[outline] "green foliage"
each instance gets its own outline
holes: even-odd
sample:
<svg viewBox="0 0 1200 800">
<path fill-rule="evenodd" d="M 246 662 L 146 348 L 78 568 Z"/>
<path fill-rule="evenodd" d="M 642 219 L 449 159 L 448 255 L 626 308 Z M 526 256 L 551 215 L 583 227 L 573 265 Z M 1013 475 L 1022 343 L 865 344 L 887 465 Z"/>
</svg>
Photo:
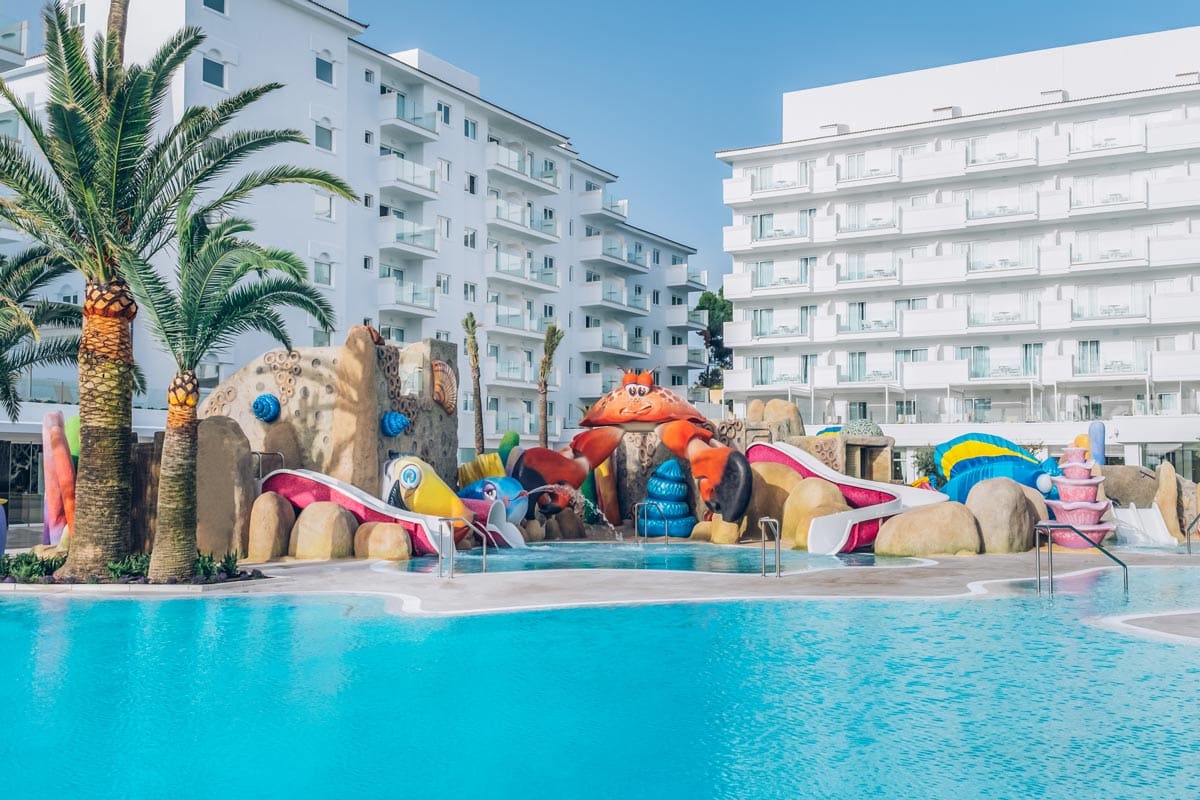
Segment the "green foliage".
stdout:
<svg viewBox="0 0 1200 800">
<path fill-rule="evenodd" d="M 219 572 L 223 572 L 229 578 L 238 576 L 238 556 L 236 552 L 228 551 L 222 558 L 219 563 Z"/>
<path fill-rule="evenodd" d="M 935 487 L 939 484 L 939 478 L 938 473 L 934 459 L 934 447 L 930 446 L 926 446 L 915 449 L 915 467 L 918 475 L 923 476 L 928 478 Z"/>
<path fill-rule="evenodd" d="M 66 560 L 66 556 L 58 556 L 47 558 L 40 557 L 30 551 L 12 556 L 0 554 L 0 579 L 11 577 L 18 582 L 29 582 L 50 575 L 62 567 Z"/>
<path fill-rule="evenodd" d="M 217 570 L 217 563 L 211 553 L 207 554 L 202 554 L 198 549 L 194 566 L 194 574 L 199 577 L 208 578 L 216 574 Z"/>
<path fill-rule="evenodd" d="M 129 577 L 145 577 L 149 568 L 150 556 L 147 554 L 133 553 L 118 561 L 109 561 L 106 566 L 110 576 L 114 580 Z"/>
<path fill-rule="evenodd" d="M 883 436 L 882 428 L 874 421 L 867 419 L 852 420 L 843 427 L 841 433 L 846 435 L 863 436 Z"/>
<path fill-rule="evenodd" d="M 708 320 L 706 329 L 702 332 L 707 350 L 710 366 L 701 374 L 698 385 L 710 388 L 718 388 L 722 386 L 721 370 L 732 368 L 732 350 L 724 345 L 723 334 L 724 324 L 732 319 L 732 302 L 724 298 L 723 287 L 716 293 L 709 291 L 703 292 L 696 306 L 697 310 L 708 310 Z"/>
</svg>

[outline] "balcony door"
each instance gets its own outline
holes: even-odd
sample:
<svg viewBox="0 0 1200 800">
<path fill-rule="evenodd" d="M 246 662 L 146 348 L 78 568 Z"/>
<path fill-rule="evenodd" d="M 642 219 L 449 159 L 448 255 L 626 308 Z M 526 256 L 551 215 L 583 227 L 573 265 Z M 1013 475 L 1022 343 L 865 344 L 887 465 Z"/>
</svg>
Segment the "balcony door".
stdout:
<svg viewBox="0 0 1200 800">
<path fill-rule="evenodd" d="M 1022 362 L 1023 374 L 1027 376 L 1037 376 L 1040 372 L 1043 347 L 1043 343 L 1028 343 L 1023 345 Z"/>
<path fill-rule="evenodd" d="M 852 352 L 848 354 L 848 370 L 847 375 L 849 381 L 856 382 L 865 380 L 867 371 L 866 364 L 866 352 Z"/>
<path fill-rule="evenodd" d="M 968 373 L 970 378 L 978 378 L 989 377 L 991 372 L 990 361 L 990 346 L 974 346 L 972 347 L 958 347 L 958 359 L 968 363 Z"/>
<path fill-rule="evenodd" d="M 752 321 L 753 335 L 758 336 L 765 336 L 770 335 L 774 330 L 774 324 L 773 319 L 774 309 L 754 309 L 752 312 Z"/>
<path fill-rule="evenodd" d="M 751 358 L 752 381 L 754 385 L 771 385 L 774 380 L 774 356 L 765 356 Z"/>
<path fill-rule="evenodd" d="M 1087 374 L 1099 372 L 1101 368 L 1100 353 L 1100 342 L 1096 340 L 1084 340 L 1077 343 L 1076 372 L 1083 374 Z"/>
</svg>

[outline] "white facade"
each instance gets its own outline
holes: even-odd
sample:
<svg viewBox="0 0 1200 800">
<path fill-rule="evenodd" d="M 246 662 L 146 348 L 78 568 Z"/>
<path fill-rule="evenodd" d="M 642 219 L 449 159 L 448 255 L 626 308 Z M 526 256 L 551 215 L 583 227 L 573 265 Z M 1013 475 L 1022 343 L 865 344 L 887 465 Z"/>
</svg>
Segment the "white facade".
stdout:
<svg viewBox="0 0 1200 800">
<path fill-rule="evenodd" d="M 215 104 L 235 92 L 274 80 L 285 85 L 237 119 L 235 128 L 290 127 L 301 130 L 312 143 L 276 148 L 247 167 L 284 162 L 322 167 L 346 178 L 360 195 L 356 203 L 293 187 L 264 191 L 248 211 L 262 242 L 291 248 L 308 260 L 315 282 L 324 286 L 339 315 L 335 344 L 353 324 L 371 324 L 395 342 L 437 337 L 462 342 L 462 318 L 472 311 L 481 325 L 486 431 L 490 446 L 510 428 L 536 439 L 536 383 L 544 326 L 553 319 L 567 331 L 554 363 L 550 440 L 564 443 L 584 404 L 611 388 L 623 368 L 657 368 L 662 384 L 686 387 L 705 362 L 697 332 L 704 316 L 688 313 L 693 293 L 706 288 L 707 278 L 686 263 L 695 249 L 631 225 L 627 201 L 614 194 L 616 176 L 581 160 L 566 136 L 488 102 L 479 95 L 479 78 L 419 50 L 386 55 L 354 40 L 366 26 L 348 17 L 347 1 L 318 3 L 298 0 L 133 0 L 127 54 L 142 60 L 168 35 L 186 24 L 202 27 L 208 38 L 177 84 L 170 108 L 175 117 L 189 104 Z M 158 405 L 172 369 L 147 336 L 135 334 L 137 354 L 154 389 L 148 403 Z M 208 386 L 270 345 L 266 339 L 253 336 L 208 368 Z M 4 75 L 22 93 L 36 98 L 45 90 L 41 59 Z M 71 376 L 34 375 L 34 396 L 72 394 Z M 107 1 L 86 0 L 85 39 L 89 42 L 106 20 Z M 323 344 L 326 337 L 297 315 L 289 330 L 299 345 Z M 471 410 L 465 356 L 460 356 L 461 409 Z M 473 448 L 471 413 L 461 415 L 460 446 Z"/>
<path fill-rule="evenodd" d="M 722 152 L 733 173 L 724 183 L 724 200 L 734 214 L 723 241 L 735 264 L 723 287 L 735 310 L 724 339 L 734 350 L 734 370 L 725 374 L 726 395 L 743 406 L 750 398 L 792 397 L 813 426 L 873 418 L 905 449 L 937 443 L 969 430 L 985 430 L 1022 442 L 1063 446 L 1094 419 L 1109 420 L 1110 452 L 1132 464 L 1170 458 L 1187 477 L 1200 478 L 1200 173 L 1200 27 L 961 64 L 784 94 L 784 143 Z"/>
</svg>

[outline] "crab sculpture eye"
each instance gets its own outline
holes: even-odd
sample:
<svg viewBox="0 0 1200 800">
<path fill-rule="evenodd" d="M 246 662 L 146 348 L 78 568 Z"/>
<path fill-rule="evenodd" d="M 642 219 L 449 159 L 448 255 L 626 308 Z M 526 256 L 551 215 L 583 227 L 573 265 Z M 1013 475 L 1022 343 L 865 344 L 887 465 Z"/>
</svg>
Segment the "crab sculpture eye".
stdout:
<svg viewBox="0 0 1200 800">
<path fill-rule="evenodd" d="M 422 476 L 419 468 L 415 465 L 410 464 L 403 467 L 400 472 L 398 480 L 402 488 L 410 490 L 416 488 L 420 485 Z"/>
<path fill-rule="evenodd" d="M 491 500 L 496 500 L 498 496 L 497 487 L 491 483 L 486 483 L 483 488 L 483 494 L 486 499 Z"/>
<path fill-rule="evenodd" d="M 634 398 L 643 397 L 649 392 L 649 387 L 638 384 L 631 384 L 626 387 L 629 396 Z"/>
</svg>

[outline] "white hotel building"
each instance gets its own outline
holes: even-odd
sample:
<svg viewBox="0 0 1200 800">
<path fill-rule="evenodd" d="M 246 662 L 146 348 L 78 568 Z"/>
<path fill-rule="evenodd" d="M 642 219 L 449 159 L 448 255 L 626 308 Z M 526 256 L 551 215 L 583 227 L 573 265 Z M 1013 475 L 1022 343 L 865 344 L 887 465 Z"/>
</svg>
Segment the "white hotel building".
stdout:
<svg viewBox="0 0 1200 800">
<path fill-rule="evenodd" d="M 338 311 L 338 330 L 329 338 L 297 315 L 289 328 L 298 345 L 338 343 L 351 325 L 371 324 L 396 343 L 435 337 L 460 342 L 465 313 L 473 311 L 482 328 L 485 423 L 489 446 L 506 430 L 518 430 L 529 443 L 536 438 L 536 382 L 545 325 L 553 319 L 566 330 L 551 384 L 551 443 L 566 442 L 585 405 L 617 385 L 623 368 L 657 369 L 661 383 L 685 389 L 705 363 L 700 331 L 707 316 L 690 310 L 708 278 L 687 263 L 695 249 L 632 224 L 628 201 L 619 197 L 615 174 L 582 160 L 566 136 L 482 98 L 479 78 L 422 51 L 379 53 L 356 39 L 367 26 L 351 18 L 347 0 L 132 0 L 128 58 L 144 61 L 167 36 L 187 24 L 203 28 L 208 39 L 177 80 L 168 110 L 174 119 L 190 104 L 215 104 L 236 91 L 274 80 L 286 85 L 237 119 L 235 127 L 291 127 L 305 132 L 312 144 L 278 147 L 247 167 L 284 161 L 324 168 L 345 177 L 360 195 L 355 203 L 296 187 L 266 190 L 246 212 L 257 224 L 256 239 L 301 253 Z M 43 58 L 13 59 L 0 37 L 0 69 L 16 90 L 36 103 L 46 90 Z M 145 332 L 135 334 L 138 361 L 145 365 L 152 392 L 141 401 L 160 408 L 172 368 Z M 206 367 L 204 382 L 209 387 L 271 344 L 254 336 Z M 76 396 L 73 374 L 61 372 L 33 375 L 29 389 L 34 399 L 68 402 Z M 86 0 L 70 7 L 88 42 L 105 24 L 108 7 L 106 0 Z M 32 440 L 45 406 L 28 404 L 19 425 L 0 424 L 0 438 Z M 144 433 L 161 425 L 161 412 L 140 409 L 134 426 Z M 22 137 L 13 113 L 0 107 L 0 135 Z M 460 358 L 461 408 L 471 409 L 465 355 Z M 473 449 L 471 413 L 461 414 L 460 446 Z M 61 297 L 76 298 L 80 286 L 72 280 L 55 291 Z M 17 247 L 16 237 L 0 228 L 0 246 Z"/>
<path fill-rule="evenodd" d="M 732 169 L 723 193 L 734 217 L 723 238 L 735 264 L 723 287 L 735 310 L 724 339 L 734 350 L 734 370 L 725 374 L 726 395 L 740 408 L 753 398 L 791 397 L 812 427 L 870 418 L 898 441 L 897 477 L 913 478 L 911 451 L 969 431 L 988 431 L 1020 442 L 1062 447 L 1096 418 L 1108 422 L 1108 456 L 1150 466 L 1168 458 L 1186 478 L 1200 477 L 1200 49 L 1199 27 L 983 60 L 784 94 L 782 143 L 719 152 Z"/>
</svg>

